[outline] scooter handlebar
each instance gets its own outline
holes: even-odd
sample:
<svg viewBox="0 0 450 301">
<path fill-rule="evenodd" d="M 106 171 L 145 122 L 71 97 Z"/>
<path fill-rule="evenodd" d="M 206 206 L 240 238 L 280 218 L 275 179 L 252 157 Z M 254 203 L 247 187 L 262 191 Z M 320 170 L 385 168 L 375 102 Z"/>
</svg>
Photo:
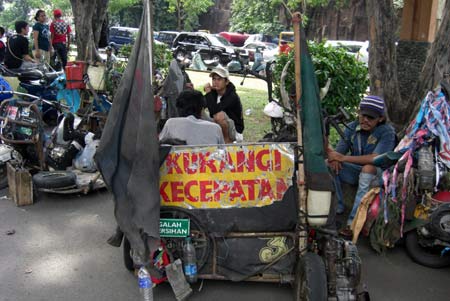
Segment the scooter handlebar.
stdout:
<svg viewBox="0 0 450 301">
<path fill-rule="evenodd" d="M 5 94 L 14 94 L 16 95 L 29 97 L 35 100 L 36 101 L 41 101 L 54 107 L 59 110 L 64 109 L 70 109 L 70 107 L 62 104 L 61 103 L 48 100 L 44 99 L 45 98 L 40 97 L 30 94 L 21 92 L 13 91 L 0 91 L 0 95 Z"/>
</svg>

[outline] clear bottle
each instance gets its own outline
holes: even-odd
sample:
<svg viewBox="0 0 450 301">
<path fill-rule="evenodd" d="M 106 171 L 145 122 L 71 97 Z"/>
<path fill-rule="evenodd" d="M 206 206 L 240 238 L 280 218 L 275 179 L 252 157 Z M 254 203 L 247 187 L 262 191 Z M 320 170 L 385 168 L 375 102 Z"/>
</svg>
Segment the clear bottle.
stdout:
<svg viewBox="0 0 450 301">
<path fill-rule="evenodd" d="M 419 184 L 419 188 L 423 190 L 429 190 L 433 189 L 434 183 L 434 176 L 435 170 L 433 153 L 429 147 L 423 146 L 418 151 L 418 162 Z"/>
<path fill-rule="evenodd" d="M 138 273 L 138 277 L 139 289 L 144 301 L 153 301 L 153 297 L 152 282 L 150 275 L 146 268 L 143 266 L 139 269 Z"/>
<path fill-rule="evenodd" d="M 184 256 L 183 264 L 185 276 L 188 282 L 191 283 L 195 283 L 197 280 L 197 264 L 196 253 L 194 245 L 192 243 L 191 237 L 186 237 L 185 243 L 183 247 L 183 258 Z"/>
</svg>

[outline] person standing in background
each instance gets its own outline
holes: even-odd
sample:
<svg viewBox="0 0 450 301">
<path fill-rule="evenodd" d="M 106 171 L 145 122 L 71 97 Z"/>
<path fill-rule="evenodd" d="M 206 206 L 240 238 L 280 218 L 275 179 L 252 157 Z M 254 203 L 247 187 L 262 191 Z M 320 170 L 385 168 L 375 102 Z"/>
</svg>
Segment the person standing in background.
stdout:
<svg viewBox="0 0 450 301">
<path fill-rule="evenodd" d="M 60 59 L 63 70 L 67 63 L 68 52 L 70 47 L 70 35 L 71 29 L 68 23 L 62 19 L 62 11 L 59 9 L 55 9 L 53 13 L 54 17 L 54 21 L 50 25 L 51 38 L 51 42 L 55 52 L 51 60 L 54 61 L 57 54 Z"/>
<path fill-rule="evenodd" d="M 36 13 L 35 18 L 36 22 L 33 27 L 33 49 L 32 53 L 36 61 L 43 63 L 50 63 L 50 55 L 51 50 L 50 39 L 50 33 L 49 26 L 46 24 L 47 20 L 46 14 L 43 10 L 39 9 Z"/>
</svg>

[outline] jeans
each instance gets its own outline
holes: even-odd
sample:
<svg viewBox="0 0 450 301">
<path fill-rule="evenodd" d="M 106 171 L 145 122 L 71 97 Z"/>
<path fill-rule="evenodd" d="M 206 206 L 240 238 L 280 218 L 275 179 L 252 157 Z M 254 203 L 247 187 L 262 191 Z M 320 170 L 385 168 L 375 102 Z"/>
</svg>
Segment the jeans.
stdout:
<svg viewBox="0 0 450 301">
<path fill-rule="evenodd" d="M 361 172 L 363 167 L 360 165 L 349 163 L 343 163 L 342 168 L 336 176 L 335 179 L 336 196 L 338 201 L 338 210 L 343 209 L 344 203 L 342 190 L 341 183 L 346 183 L 352 185 L 358 185 L 358 187 L 353 206 L 352 210 L 349 216 L 347 221 L 347 225 L 351 225 L 363 196 L 368 192 L 372 182 L 378 175 Z M 381 174 L 381 170 L 377 169 L 377 174 Z"/>
<path fill-rule="evenodd" d="M 55 43 L 54 45 L 53 43 L 54 53 L 54 54 L 52 58 L 52 62 L 54 62 L 57 54 L 58 56 L 61 61 L 62 66 L 63 70 L 64 70 L 67 63 L 67 51 L 66 44 L 64 43 Z"/>
</svg>

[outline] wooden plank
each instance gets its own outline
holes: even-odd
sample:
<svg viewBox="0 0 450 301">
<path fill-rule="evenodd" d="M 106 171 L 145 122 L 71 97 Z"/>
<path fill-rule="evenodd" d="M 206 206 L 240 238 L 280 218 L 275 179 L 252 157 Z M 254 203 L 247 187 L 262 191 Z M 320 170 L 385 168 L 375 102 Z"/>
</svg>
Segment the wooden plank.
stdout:
<svg viewBox="0 0 450 301">
<path fill-rule="evenodd" d="M 436 20 L 437 16 L 438 0 L 405 0 L 402 15 L 402 21 L 400 36 L 400 40 L 406 40 L 432 42 L 434 40 L 436 29 Z"/>
<path fill-rule="evenodd" d="M 402 12 L 401 26 L 400 37 L 401 40 L 411 40 L 412 38 L 413 21 L 414 13 L 415 0 L 405 0 L 404 2 L 404 6 Z"/>
<path fill-rule="evenodd" d="M 25 169 L 21 168 L 17 168 L 11 164 L 7 162 L 7 171 L 9 190 L 9 194 L 17 206 L 33 205 L 33 191 L 32 178 L 30 173 Z"/>
<path fill-rule="evenodd" d="M 7 166 L 7 175 L 8 179 L 9 195 L 14 201 L 15 203 L 16 195 L 16 188 L 15 173 L 15 169 L 13 165 L 11 165 L 8 161 Z"/>
<path fill-rule="evenodd" d="M 21 169 L 17 171 L 16 172 L 16 183 L 18 183 L 17 190 L 17 198 L 16 205 L 19 206 L 32 205 L 33 203 L 33 193 L 32 178 L 30 173 L 25 169 Z"/>
</svg>

